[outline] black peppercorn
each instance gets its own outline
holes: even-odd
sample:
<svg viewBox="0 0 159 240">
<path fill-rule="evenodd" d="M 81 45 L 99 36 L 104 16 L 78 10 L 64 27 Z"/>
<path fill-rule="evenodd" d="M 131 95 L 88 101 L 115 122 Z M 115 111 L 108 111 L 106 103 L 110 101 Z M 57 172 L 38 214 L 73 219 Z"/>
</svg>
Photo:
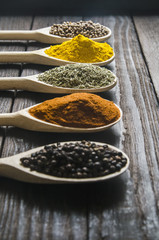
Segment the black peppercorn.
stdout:
<svg viewBox="0 0 159 240">
<path fill-rule="evenodd" d="M 31 171 L 35 171 L 47 174 L 58 177 L 73 178 L 87 178 L 103 176 L 119 171 L 126 165 L 127 161 L 125 157 L 122 153 L 111 149 L 106 145 L 99 145 L 83 140 L 84 141 L 73 143 L 67 143 L 61 144 L 61 143 L 49 145 L 44 146 L 44 148 L 37 152 L 31 154 L 31 156 L 25 157 L 20 159 L 21 163 L 24 167 L 28 167 Z"/>
</svg>

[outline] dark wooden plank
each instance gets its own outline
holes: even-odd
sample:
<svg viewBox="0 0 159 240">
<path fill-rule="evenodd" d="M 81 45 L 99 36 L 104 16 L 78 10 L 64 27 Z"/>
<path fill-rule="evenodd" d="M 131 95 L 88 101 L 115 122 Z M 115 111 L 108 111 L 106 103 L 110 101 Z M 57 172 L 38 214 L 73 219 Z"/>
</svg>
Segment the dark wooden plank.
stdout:
<svg viewBox="0 0 159 240">
<path fill-rule="evenodd" d="M 123 175 L 116 180 L 112 180 L 102 185 L 96 187 L 95 198 L 91 199 L 91 196 L 89 199 L 90 206 L 89 211 L 89 239 L 134 239 L 132 238 L 139 239 L 140 232 L 138 227 L 139 223 L 135 204 L 133 182 L 130 177 L 130 173 L 129 171 Z M 108 17 L 99 17 L 91 18 L 95 22 L 99 22 L 104 25 L 109 27 L 112 31 L 112 37 L 107 41 L 114 49 L 116 55 L 118 55 L 117 50 L 115 43 L 119 43 L 120 39 L 116 35 L 116 24 L 119 28 L 121 23 L 118 23 L 118 18 L 110 16 Z M 118 83 L 116 87 L 110 91 L 108 96 L 105 92 L 102 96 L 106 98 L 113 101 L 120 106 L 121 103 L 120 100 L 121 91 L 120 86 L 120 78 L 116 69 L 117 61 L 116 59 L 115 61 L 108 65 L 107 67 L 117 75 L 118 79 Z M 117 141 L 111 142 L 114 145 L 120 148 L 125 151 L 126 150 L 123 145 L 123 126 L 124 124 L 122 120 L 121 123 L 116 126 L 115 131 L 110 134 L 118 136 Z M 110 143 L 108 139 L 105 139 L 105 142 Z M 124 23 L 124 18 L 121 17 Z M 128 211 L 127 206 L 130 206 Z M 88 20 L 90 18 L 85 18 Z M 127 237 L 130 236 L 130 238 Z"/>
<path fill-rule="evenodd" d="M 15 239 L 15 231 L 17 222 L 14 221 L 16 216 L 18 212 L 19 207 L 17 203 L 17 195 L 10 192 L 15 190 L 17 186 L 11 186 L 9 181 L 5 180 L 3 182 L 3 178 L 1 178 L 0 197 L 0 239 Z M 0 30 L 23 29 L 30 29 L 32 21 L 32 17 L 0 17 Z M 3 113 L 12 111 L 12 107 L 16 96 L 16 91 L 8 91 L 4 92 L 0 92 L 0 112 Z M 22 64 L 0 64 L 0 76 L 18 76 L 21 74 Z M 0 51 L 25 51 L 26 45 L 26 41 L 21 42 L 17 41 L 0 41 Z M 5 143 L 5 139 L 7 132 L 8 128 L 0 127 L 0 140 L 2 156 L 3 156 L 3 152 Z M 10 227 L 12 225 L 15 227 Z M 9 148 L 9 144 L 7 147 Z"/>
<path fill-rule="evenodd" d="M 13 220 L 17 223 L 23 223 L 23 224 L 13 225 L 10 228 L 10 237 L 14 232 L 15 239 L 20 239 L 23 235 L 23 239 L 41 239 L 64 239 L 87 239 L 87 204 L 86 197 L 87 187 L 65 186 L 38 187 L 30 184 L 26 184 L 24 189 L 24 183 L 15 183 L 14 181 L 8 180 L 14 190 L 11 194 L 13 198 L 13 203 L 16 204 L 16 208 L 12 206 L 14 210 L 9 215 L 8 213 L 7 224 Z M 70 135 L 66 134 L 42 133 L 27 131 L 21 129 L 9 128 L 7 134 L 2 155 L 5 156 L 9 156 L 29 149 L 38 146 L 53 142 L 61 141 L 65 139 L 70 140 Z M 58 96 L 53 94 L 45 94 L 31 93 L 22 91 L 18 91 L 13 106 L 13 111 L 17 111 L 24 108 L 53 97 Z M 48 17 L 35 17 L 33 25 L 33 29 L 49 26 L 56 22 L 61 22 L 66 20 L 65 16 L 60 18 Z M 22 76 L 24 76 L 39 73 L 49 68 L 45 66 L 27 64 L 23 66 Z M 47 45 L 30 41 L 27 49 L 28 51 L 44 47 Z M 18 203 L 16 199 L 15 184 L 18 184 L 18 197 L 21 201 Z M 71 21 L 78 19 L 71 17 Z M 84 194 L 80 193 L 84 190 Z M 75 135 L 73 139 L 76 139 Z M 29 203 L 29 210 L 28 206 Z"/>
<path fill-rule="evenodd" d="M 26 26 L 28 21 L 25 21 L 29 18 L 27 17 L 23 18 L 23 20 L 19 17 L 0 17 L 0 30 L 20 29 L 25 29 Z M 10 112 L 12 108 L 12 103 L 14 98 L 15 92 L 13 91 L 9 91 L 11 92 L 0 92 L 0 101 L 1 105 L 0 108 L 0 112 L 4 113 L 6 112 Z M 8 64 L 10 65 L 4 64 L 0 64 L 0 75 L 1 77 L 10 76 L 19 76 L 19 75 L 21 71 L 21 65 L 19 64 Z M 0 41 L 0 51 L 12 51 L 25 50 L 26 45 L 26 42 L 19 42 L 19 43 L 16 41 Z M 4 141 L 4 138 L 2 136 L 6 135 L 4 133 L 4 128 L 0 128 L 0 141 L 2 144 L 2 138 Z"/>
<path fill-rule="evenodd" d="M 94 21 L 98 21 L 111 28 L 114 36 L 108 41 L 114 48 L 116 56 L 114 66 L 111 65 L 119 80 L 116 90 L 116 100 L 123 111 L 123 116 L 120 129 L 122 137 L 118 139 L 120 148 L 124 150 L 130 158 L 130 170 L 117 180 L 109 183 L 104 189 L 108 198 L 105 202 L 102 195 L 95 193 L 95 198 L 91 198 L 91 193 L 89 200 L 90 205 L 89 214 L 89 224 L 90 230 L 89 235 L 89 239 L 120 239 L 124 240 L 133 239 L 157 239 L 159 235 L 158 226 L 158 198 L 159 194 L 158 183 L 158 150 L 159 145 L 158 138 L 158 129 L 159 113 L 156 108 L 158 105 L 149 74 L 143 58 L 140 46 L 131 18 L 119 16 L 110 16 L 105 18 L 93 18 Z"/>
<path fill-rule="evenodd" d="M 155 239 L 159 236 L 158 227 L 158 209 L 157 205 L 158 199 L 158 188 L 156 183 L 158 182 L 158 154 L 157 152 L 159 141 L 153 134 L 158 133 L 158 125 L 155 119 L 159 120 L 159 113 L 156 108 L 158 104 L 153 88 L 150 82 L 150 78 L 143 58 L 134 27 L 130 19 L 126 17 L 121 19 L 120 17 L 116 19 L 116 24 L 114 29 L 115 39 L 114 47 L 117 49 L 116 62 L 117 75 L 118 75 L 120 82 L 120 104 L 123 111 L 123 140 L 124 148 L 130 157 L 131 162 L 130 169 L 134 190 L 134 196 L 136 203 L 135 207 L 139 225 L 136 233 L 138 233 L 138 239 Z M 133 225 L 134 221 L 131 222 Z"/>
<path fill-rule="evenodd" d="M 158 214 L 158 197 L 159 193 L 158 184 L 158 148 L 159 143 L 158 138 L 159 134 L 158 123 L 159 119 L 158 104 L 151 81 L 147 67 L 145 64 L 133 23 L 130 17 L 125 16 L 108 16 L 110 17 L 90 18 L 112 28 L 113 35 L 109 42 L 114 48 L 116 55 L 116 60 L 108 66 L 110 69 L 117 74 L 119 81 L 117 86 L 108 93 L 102 93 L 101 96 L 112 100 L 119 104 L 123 111 L 123 118 L 121 123 L 107 131 L 94 134 L 65 134 L 43 133 L 33 132 L 15 128 L 8 128 L 3 150 L 2 156 L 7 156 L 15 154 L 43 144 L 64 140 L 69 140 L 86 139 L 106 142 L 118 146 L 127 153 L 131 161 L 129 171 L 116 179 L 104 183 L 96 184 L 46 186 L 27 184 L 2 178 L 0 182 L 0 230 L 2 239 L 40 239 L 103 239 L 124 240 L 157 239 L 159 235 L 158 228 L 159 221 Z M 56 96 L 52 94 L 41 94 L 18 91 L 13 106 L 13 111 L 15 111 L 50 98 Z M 33 27 L 36 28 L 45 26 L 45 20 L 47 26 L 51 25 L 50 21 L 60 22 L 63 18 L 41 17 L 35 17 Z M 37 73 L 47 69 L 47 67 L 27 64 L 23 66 L 22 75 L 28 75 Z M 27 50 L 32 50 L 45 46 L 42 44 L 30 42 Z M 5 97 L 2 95 L 3 102 Z M 10 111 L 9 107 L 6 111 Z"/>
<path fill-rule="evenodd" d="M 145 59 L 146 63 L 148 67 L 149 71 L 158 99 L 159 99 L 159 76 L 158 72 L 159 60 L 159 50 L 158 52 L 159 46 L 159 40 L 158 42 L 159 36 L 159 32 L 158 28 L 159 24 L 159 15 L 154 15 L 150 16 L 134 16 L 133 18 L 138 36 L 142 49 Z"/>
<path fill-rule="evenodd" d="M 0 30 L 20 29 L 28 29 L 29 26 L 30 28 L 31 22 L 31 18 L 27 17 L 21 18 L 23 17 L 0 17 Z M 16 92 L 14 91 L 8 91 L 4 92 L 0 92 L 0 100 L 1 104 L 0 108 L 0 112 L 4 113 L 12 111 L 12 103 L 13 103 Z M 26 46 L 26 42 L 24 41 L 0 41 L 0 51 L 20 51 L 25 50 Z M 19 76 L 21 73 L 21 64 L 0 64 L 0 75 L 1 77 L 10 76 Z M 28 21 L 30 21 L 29 25 L 28 26 Z M 1 140 L 2 142 L 2 137 Z"/>
</svg>

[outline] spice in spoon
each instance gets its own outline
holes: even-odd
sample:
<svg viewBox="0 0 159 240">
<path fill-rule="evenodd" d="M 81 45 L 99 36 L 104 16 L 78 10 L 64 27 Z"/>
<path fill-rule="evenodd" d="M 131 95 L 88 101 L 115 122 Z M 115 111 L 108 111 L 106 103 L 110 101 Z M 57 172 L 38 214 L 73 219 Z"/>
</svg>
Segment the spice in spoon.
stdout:
<svg viewBox="0 0 159 240">
<path fill-rule="evenodd" d="M 55 35 L 62 36 L 60 37 L 72 38 L 80 34 L 86 37 L 91 38 L 96 38 L 104 36 L 108 34 L 109 32 L 107 28 L 99 23 L 95 23 L 90 20 L 88 21 L 84 21 L 80 20 L 82 21 L 72 22 L 64 22 L 61 24 L 54 24 L 52 25 L 49 33 Z"/>
<path fill-rule="evenodd" d="M 80 63 L 76 63 L 78 64 L 70 64 L 63 66 L 57 67 L 44 72 L 44 73 L 38 75 L 38 80 L 54 86 L 68 88 L 84 89 L 99 88 L 108 86 L 112 84 L 115 80 L 115 75 L 109 70 L 108 69 L 90 64 Z"/>
<path fill-rule="evenodd" d="M 81 128 L 91 128 L 104 126 L 110 124 L 114 122 L 120 118 L 120 111 L 118 107 L 112 102 L 102 98 L 98 95 L 87 93 L 75 93 L 63 97 L 53 98 L 55 99 L 48 100 L 29 109 L 29 112 L 32 116 L 44 121 L 54 124 L 63 126 Z"/>
<path fill-rule="evenodd" d="M 63 43 L 59 45 L 50 46 L 50 48 L 46 49 L 45 52 L 48 55 L 52 57 L 68 61 L 84 63 L 93 63 L 102 62 L 107 60 L 111 58 L 114 54 L 113 49 L 110 45 L 105 42 L 106 43 L 99 43 L 89 39 L 90 38 L 85 37 L 81 35 L 78 35 L 72 39 Z"/>
<path fill-rule="evenodd" d="M 25 157 L 20 159 L 21 164 L 25 167 L 30 168 L 31 171 L 35 171 L 54 176 L 58 177 L 73 178 L 86 178 L 99 177 L 111 174 L 120 171 L 127 163 L 127 159 L 122 152 L 111 149 L 108 145 L 104 144 L 103 146 L 84 140 L 80 142 L 73 142 L 61 144 L 62 143 L 47 145 L 39 151 L 31 154 L 31 156 Z"/>
</svg>

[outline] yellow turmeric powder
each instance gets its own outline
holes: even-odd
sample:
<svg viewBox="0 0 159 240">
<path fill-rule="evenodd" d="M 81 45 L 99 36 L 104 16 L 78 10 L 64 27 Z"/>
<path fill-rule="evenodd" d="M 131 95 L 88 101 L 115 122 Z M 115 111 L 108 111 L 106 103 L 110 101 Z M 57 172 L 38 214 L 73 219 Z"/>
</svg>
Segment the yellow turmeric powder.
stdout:
<svg viewBox="0 0 159 240">
<path fill-rule="evenodd" d="M 59 45 L 50 46 L 50 48 L 45 50 L 45 53 L 52 57 L 60 59 L 74 62 L 87 63 L 103 62 L 111 58 L 114 54 L 113 49 L 106 43 L 99 43 L 89 39 L 90 38 L 85 37 L 81 35 L 78 35 L 72 39 L 63 43 Z"/>
<path fill-rule="evenodd" d="M 70 127 L 85 128 L 100 127 L 114 122 L 120 118 L 120 111 L 116 105 L 112 102 L 102 98 L 98 95 L 87 93 L 76 93 L 68 95 L 62 97 L 58 97 L 44 102 L 30 109 L 29 108 L 29 113 L 33 116 L 44 121 L 55 124 Z"/>
</svg>

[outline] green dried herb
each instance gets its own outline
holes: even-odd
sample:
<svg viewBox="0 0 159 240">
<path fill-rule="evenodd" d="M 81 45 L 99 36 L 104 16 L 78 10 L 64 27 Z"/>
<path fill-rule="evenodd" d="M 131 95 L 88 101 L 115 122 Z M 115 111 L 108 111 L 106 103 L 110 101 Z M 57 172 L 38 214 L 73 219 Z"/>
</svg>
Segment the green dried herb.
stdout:
<svg viewBox="0 0 159 240">
<path fill-rule="evenodd" d="M 70 64 L 63 66 L 57 67 L 44 72 L 38 76 L 38 80 L 57 87 L 72 88 L 81 89 L 85 89 L 98 88 L 105 87 L 112 84 L 113 83 L 115 79 L 115 75 L 109 70 L 105 68 L 90 64 L 80 63 L 76 63 L 78 64 Z"/>
</svg>

